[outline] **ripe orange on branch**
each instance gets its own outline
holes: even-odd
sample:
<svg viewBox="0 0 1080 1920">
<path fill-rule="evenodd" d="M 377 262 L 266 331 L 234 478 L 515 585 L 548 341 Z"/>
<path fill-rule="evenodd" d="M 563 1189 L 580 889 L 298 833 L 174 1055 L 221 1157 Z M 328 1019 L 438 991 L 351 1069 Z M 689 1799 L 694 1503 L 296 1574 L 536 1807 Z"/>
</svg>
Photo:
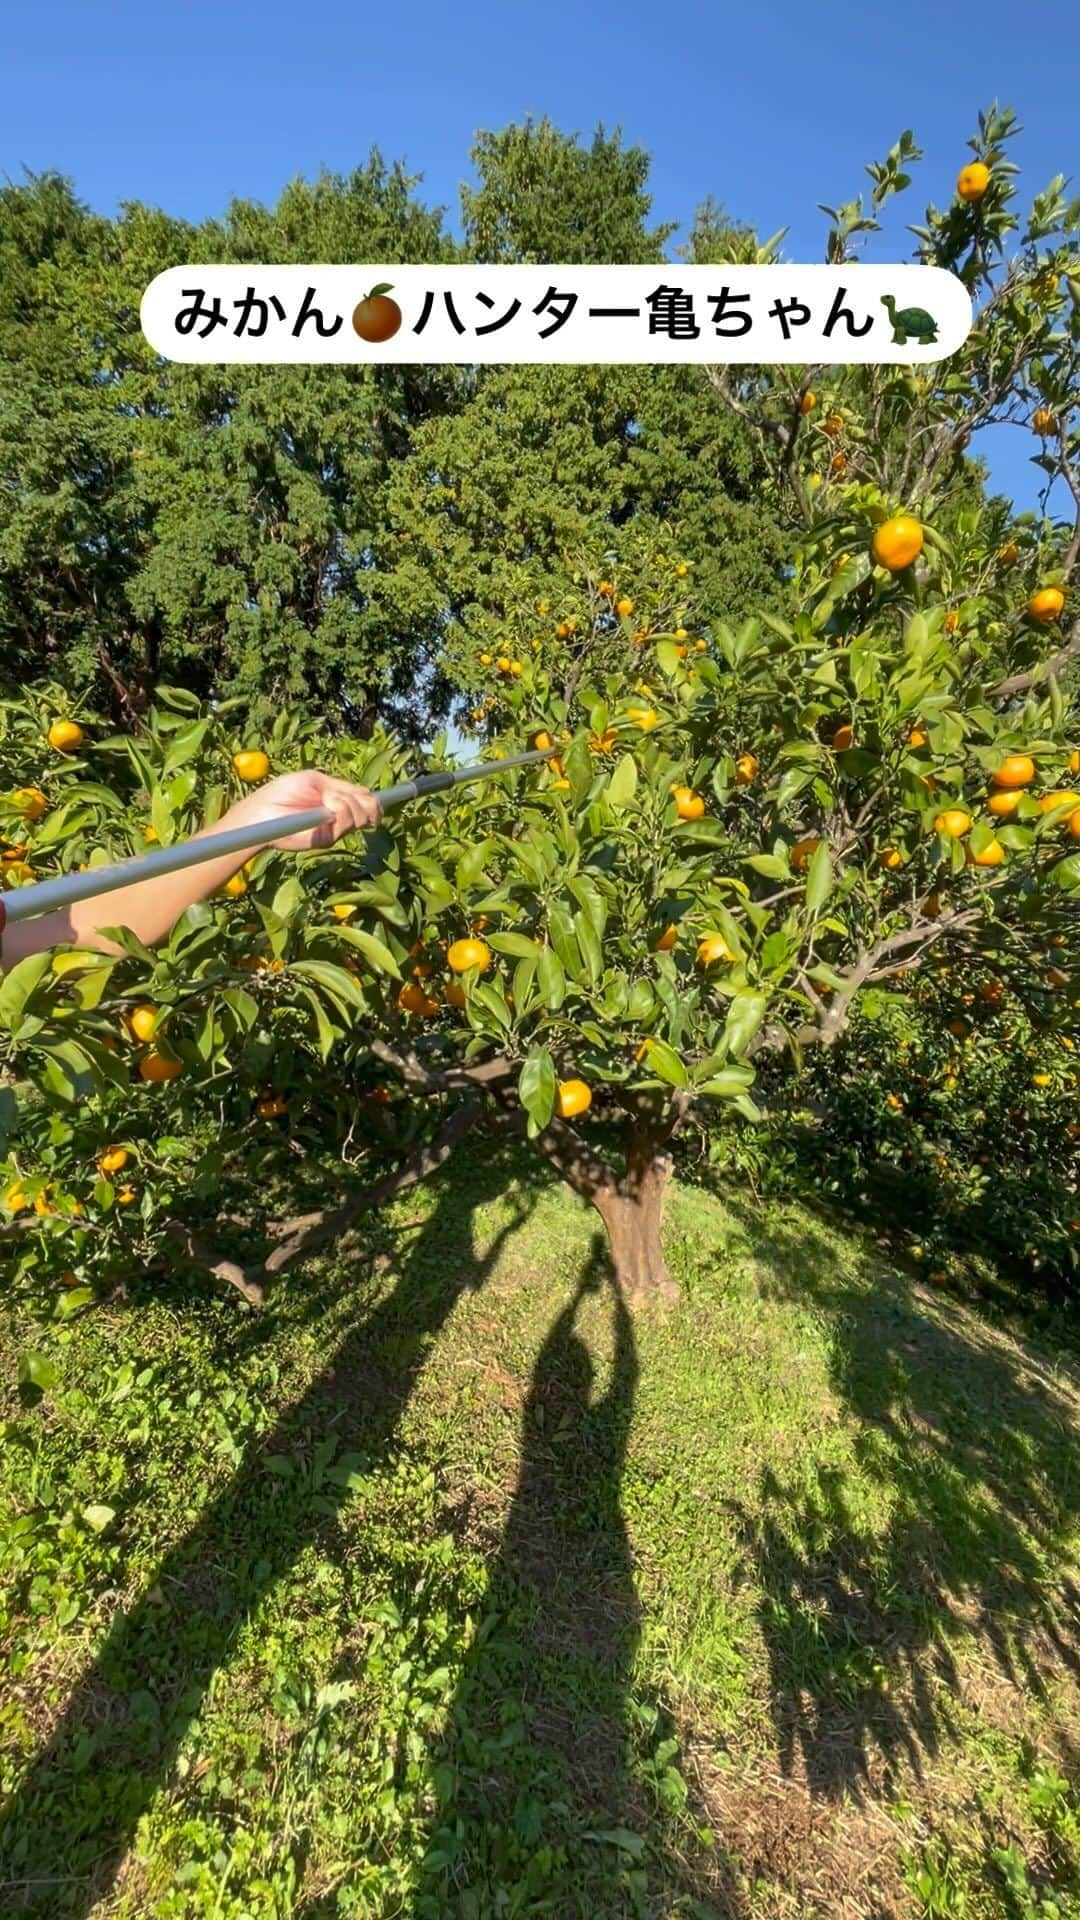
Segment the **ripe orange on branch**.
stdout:
<svg viewBox="0 0 1080 1920">
<path fill-rule="evenodd" d="M 463 973 L 475 968 L 482 972 L 487 970 L 491 964 L 490 950 L 483 941 L 473 938 L 463 938 L 453 943 L 448 950 L 447 963 L 454 973 Z"/>
<path fill-rule="evenodd" d="M 737 758 L 736 765 L 736 785 L 743 786 L 751 784 L 757 775 L 759 762 L 752 753 L 744 753 Z"/>
<path fill-rule="evenodd" d="M 55 750 L 61 752 L 76 752 L 85 738 L 82 727 L 70 720 L 57 720 L 48 728 L 48 744 Z"/>
<path fill-rule="evenodd" d="M 726 940 L 720 934 L 706 935 L 699 944 L 696 957 L 697 964 L 702 967 L 709 967 L 719 962 L 734 963 L 736 958 Z"/>
<path fill-rule="evenodd" d="M 1038 591 L 1029 598 L 1027 605 L 1028 614 L 1033 619 L 1042 623 L 1050 623 L 1057 619 L 1063 609 L 1065 596 L 1063 591 L 1056 587 L 1048 587 Z"/>
<path fill-rule="evenodd" d="M 681 819 L 689 821 L 700 819 L 705 811 L 705 800 L 692 789 L 684 785 L 676 785 L 672 790 L 678 815 Z"/>
<path fill-rule="evenodd" d="M 945 810 L 937 815 L 934 822 L 935 831 L 957 840 L 969 832 L 972 824 L 972 818 L 964 809 L 954 808 Z"/>
<path fill-rule="evenodd" d="M 990 181 L 990 169 L 983 161 L 976 161 L 966 165 L 959 173 L 956 183 L 956 191 L 959 198 L 970 204 L 978 203 L 985 194 Z"/>
<path fill-rule="evenodd" d="M 177 1077 L 182 1071 L 182 1062 L 178 1059 L 152 1050 L 139 1062 L 139 1071 L 141 1078 L 150 1083 L 168 1082 Z"/>
<path fill-rule="evenodd" d="M 996 791 L 990 795 L 987 802 L 988 811 L 996 818 L 1008 818 L 1018 809 L 1022 796 L 1021 789 Z"/>
<path fill-rule="evenodd" d="M 791 850 L 790 863 L 795 870 L 802 871 L 808 865 L 809 861 L 818 848 L 823 844 L 821 838 L 810 836 L 802 839 L 795 843 Z"/>
<path fill-rule="evenodd" d="M 996 787 L 1008 789 L 1018 789 L 1029 785 L 1035 776 L 1035 765 L 1030 756 L 1022 754 L 1010 754 L 993 774 L 993 783 Z"/>
<path fill-rule="evenodd" d="M 559 1083 L 556 1104 L 556 1110 L 561 1118 L 566 1119 L 574 1117 L 587 1111 L 591 1105 L 592 1099 L 591 1090 L 586 1082 L 576 1077 Z"/>
<path fill-rule="evenodd" d="M 922 550 L 924 542 L 923 528 L 920 522 L 912 516 L 904 514 L 893 517 L 874 530 L 871 544 L 874 561 L 891 572 L 902 571 L 916 559 Z"/>
<path fill-rule="evenodd" d="M 267 755 L 262 750 L 245 750 L 233 755 L 233 767 L 239 779 L 246 784 L 255 783 L 265 778 L 270 769 L 270 763 Z"/>
</svg>

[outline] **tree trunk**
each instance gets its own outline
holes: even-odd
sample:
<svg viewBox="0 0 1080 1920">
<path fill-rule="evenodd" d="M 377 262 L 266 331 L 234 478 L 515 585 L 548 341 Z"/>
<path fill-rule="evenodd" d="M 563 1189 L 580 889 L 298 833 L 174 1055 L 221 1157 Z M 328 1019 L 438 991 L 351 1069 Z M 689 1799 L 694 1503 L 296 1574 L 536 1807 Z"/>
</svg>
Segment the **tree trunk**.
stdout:
<svg viewBox="0 0 1080 1920">
<path fill-rule="evenodd" d="M 555 1119 L 535 1143 L 574 1190 L 589 1201 L 599 1214 L 607 1232 L 616 1281 L 629 1305 L 642 1306 L 658 1300 L 673 1305 L 681 1295 L 667 1266 L 662 1245 L 663 1200 L 673 1162 L 665 1147 L 679 1120 L 672 1110 L 644 1102 L 628 1116 L 626 1166 L 623 1175 L 593 1155 L 578 1133 Z"/>
</svg>

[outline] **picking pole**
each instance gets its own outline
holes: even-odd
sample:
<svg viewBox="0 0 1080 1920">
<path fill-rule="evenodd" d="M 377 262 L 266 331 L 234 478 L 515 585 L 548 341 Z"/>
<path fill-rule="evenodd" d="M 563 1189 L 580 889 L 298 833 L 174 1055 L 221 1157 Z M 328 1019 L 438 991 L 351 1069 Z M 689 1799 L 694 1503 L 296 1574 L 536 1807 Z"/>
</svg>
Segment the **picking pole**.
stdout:
<svg viewBox="0 0 1080 1920">
<path fill-rule="evenodd" d="M 331 820 L 331 810 L 320 806 L 277 819 L 191 839 L 110 865 L 57 877 L 0 893 L 0 932 L 5 926 L 68 907 L 79 901 L 215 859 L 265 845 L 268 841 L 306 831 Z M 373 792 L 383 813 L 415 798 L 423 798 L 469 782 L 549 759 L 556 750 L 551 748 L 438 773 L 432 773 Z"/>
</svg>

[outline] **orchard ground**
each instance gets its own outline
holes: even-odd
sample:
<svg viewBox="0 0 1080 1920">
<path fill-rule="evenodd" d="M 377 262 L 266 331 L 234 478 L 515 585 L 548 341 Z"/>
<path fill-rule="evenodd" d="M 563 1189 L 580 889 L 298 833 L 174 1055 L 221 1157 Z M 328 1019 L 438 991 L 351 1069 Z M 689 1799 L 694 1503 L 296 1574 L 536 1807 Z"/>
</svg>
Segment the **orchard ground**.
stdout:
<svg viewBox="0 0 1080 1920">
<path fill-rule="evenodd" d="M 3 1912 L 96 1919 L 525 1913 L 706 1916 L 1065 1915 L 1079 1898 L 1080 1810 L 1066 1779 L 1080 1739 L 1076 1429 L 1080 1359 L 1061 1318 L 1021 1321 L 926 1284 L 876 1240 L 841 1233 L 795 1202 L 758 1205 L 678 1183 L 670 1193 L 664 1237 L 683 1306 L 632 1318 L 614 1293 L 594 1214 L 522 1146 L 451 1166 L 275 1292 L 260 1314 L 203 1285 L 139 1282 L 74 1328 L 43 1327 L 9 1305 L 4 1347 L 36 1351 L 45 1392 L 30 1415 L 12 1395 L 4 1459 L 5 1777 L 16 1815 L 3 1867 Z"/>
</svg>

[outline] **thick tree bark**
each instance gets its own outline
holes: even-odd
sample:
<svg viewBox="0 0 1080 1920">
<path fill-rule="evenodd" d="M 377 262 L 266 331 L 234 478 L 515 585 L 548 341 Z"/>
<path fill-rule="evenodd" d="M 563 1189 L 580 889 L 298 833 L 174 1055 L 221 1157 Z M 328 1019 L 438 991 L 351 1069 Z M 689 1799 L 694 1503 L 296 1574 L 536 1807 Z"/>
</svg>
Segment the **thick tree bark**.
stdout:
<svg viewBox="0 0 1080 1920">
<path fill-rule="evenodd" d="M 663 1201 L 673 1162 L 664 1149 L 678 1121 L 672 1110 L 645 1104 L 628 1116 L 626 1166 L 622 1175 L 593 1155 L 573 1129 L 554 1119 L 535 1143 L 573 1189 L 592 1204 L 606 1228 L 616 1281 L 629 1305 L 639 1307 L 658 1301 L 671 1305 L 679 1299 L 679 1289 L 668 1268 L 662 1245 Z"/>
</svg>

